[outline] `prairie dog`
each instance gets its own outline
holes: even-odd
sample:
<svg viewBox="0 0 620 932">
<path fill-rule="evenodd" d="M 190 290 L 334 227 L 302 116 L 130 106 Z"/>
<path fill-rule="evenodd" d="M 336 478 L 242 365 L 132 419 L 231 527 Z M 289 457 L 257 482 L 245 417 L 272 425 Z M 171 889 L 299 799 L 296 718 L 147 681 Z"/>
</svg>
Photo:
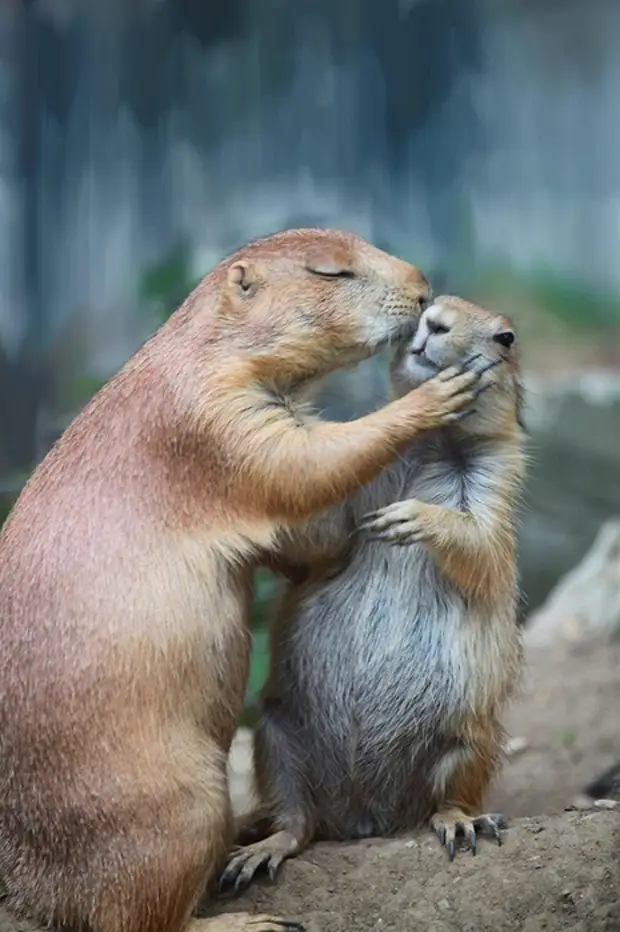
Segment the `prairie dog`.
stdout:
<svg viewBox="0 0 620 932">
<path fill-rule="evenodd" d="M 508 321 L 455 297 L 440 297 L 424 313 L 413 341 L 397 350 L 391 366 L 391 387 L 396 398 L 433 377 L 441 367 L 459 365 L 474 356 L 478 371 L 487 370 L 485 392 L 475 401 L 475 412 L 457 424 L 420 436 L 409 445 L 399 460 L 343 504 L 324 514 L 317 529 L 334 547 L 353 527 L 358 529 L 348 561 L 338 575 L 287 587 L 273 627 L 271 669 L 262 697 L 262 715 L 255 734 L 254 763 L 260 810 L 240 820 L 240 840 L 259 836 L 259 840 L 235 851 L 220 879 L 220 888 L 243 889 L 260 868 L 274 876 L 284 858 L 296 856 L 312 839 L 344 839 L 391 834 L 430 822 L 453 858 L 457 831 L 462 831 L 475 854 L 477 830 L 489 830 L 499 839 L 504 818 L 483 813 L 484 794 L 501 758 L 503 732 L 499 717 L 521 671 L 521 643 L 517 612 L 514 522 L 524 471 L 523 433 L 520 425 L 521 387 L 514 333 Z M 264 839 L 265 823 L 275 832 Z"/>
<path fill-rule="evenodd" d="M 45 925 L 53 923 L 81 932 L 223 932 L 231 929 L 267 932 L 287 924 L 261 915 L 192 919 L 198 899 L 230 847 L 232 826 L 225 764 L 246 684 L 249 653 L 248 623 L 254 567 L 276 554 L 282 532 L 341 500 L 385 466 L 417 431 L 442 425 L 474 398 L 476 375 L 449 373 L 368 417 L 343 426 L 302 417 L 290 400 L 307 380 L 374 353 L 384 343 L 411 334 L 430 291 L 419 270 L 376 249 L 358 237 L 342 231 L 302 230 L 280 233 L 248 246 L 216 266 L 169 320 L 82 411 L 31 477 L 2 531 L 0 545 L 0 880 L 9 910 Z"/>
</svg>

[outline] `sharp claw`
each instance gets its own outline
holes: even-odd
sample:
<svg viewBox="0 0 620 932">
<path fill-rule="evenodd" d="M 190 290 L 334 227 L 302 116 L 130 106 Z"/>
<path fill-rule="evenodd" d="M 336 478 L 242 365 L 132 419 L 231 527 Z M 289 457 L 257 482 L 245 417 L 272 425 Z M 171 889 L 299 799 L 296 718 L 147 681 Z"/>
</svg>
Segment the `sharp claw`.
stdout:
<svg viewBox="0 0 620 932">
<path fill-rule="evenodd" d="M 451 423 L 457 423 L 461 421 L 467 417 L 472 415 L 476 413 L 476 408 L 472 409 L 468 409 L 464 411 L 451 413 L 448 417 Z"/>
<path fill-rule="evenodd" d="M 448 850 L 449 858 L 451 862 L 455 859 L 456 850 L 456 846 L 455 839 L 451 839 L 448 846 Z"/>
<path fill-rule="evenodd" d="M 240 874 L 236 881 L 234 885 L 234 894 L 237 895 L 241 893 L 248 886 L 248 882 L 246 882 L 242 874 Z"/>
<path fill-rule="evenodd" d="M 477 852 L 477 840 L 475 822 L 473 824 L 459 823 L 459 826 L 462 831 L 467 844 L 471 850 L 474 857 Z"/>
<path fill-rule="evenodd" d="M 227 886 L 235 881 L 237 878 L 242 866 L 233 861 L 221 875 L 218 884 L 218 892 L 224 892 Z"/>
<path fill-rule="evenodd" d="M 468 358 L 464 360 L 460 367 L 459 372 L 461 374 L 468 370 L 468 368 L 471 364 L 473 362 L 481 356 L 481 353 L 477 353 Z"/>
<path fill-rule="evenodd" d="M 268 875 L 271 881 L 275 881 L 277 874 L 281 864 L 280 860 L 273 858 L 269 860 L 268 869 Z"/>
<path fill-rule="evenodd" d="M 301 923 L 296 921 L 273 918 L 270 920 L 272 924 L 292 932 L 305 932 L 305 928 Z M 261 918 L 257 919 L 252 918 L 248 920 L 248 924 L 257 924 L 265 920 Z"/>
<path fill-rule="evenodd" d="M 488 371 L 500 365 L 503 362 L 502 358 L 494 361 L 487 364 L 478 370 L 478 375 L 481 376 Z"/>
</svg>

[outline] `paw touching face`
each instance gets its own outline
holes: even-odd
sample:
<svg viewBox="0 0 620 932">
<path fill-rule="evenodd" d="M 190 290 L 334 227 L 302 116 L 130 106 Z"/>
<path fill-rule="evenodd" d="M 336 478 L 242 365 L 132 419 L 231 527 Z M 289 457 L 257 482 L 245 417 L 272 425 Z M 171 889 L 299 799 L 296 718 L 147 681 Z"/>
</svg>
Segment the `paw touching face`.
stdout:
<svg viewBox="0 0 620 932">
<path fill-rule="evenodd" d="M 443 296 L 438 298 L 423 312 L 416 332 L 412 340 L 398 349 L 392 363 L 391 373 L 394 384 L 404 392 L 428 380 L 447 367 L 474 368 L 482 372 L 495 367 L 508 358 L 514 351 L 515 333 L 504 318 L 457 297 Z"/>
</svg>

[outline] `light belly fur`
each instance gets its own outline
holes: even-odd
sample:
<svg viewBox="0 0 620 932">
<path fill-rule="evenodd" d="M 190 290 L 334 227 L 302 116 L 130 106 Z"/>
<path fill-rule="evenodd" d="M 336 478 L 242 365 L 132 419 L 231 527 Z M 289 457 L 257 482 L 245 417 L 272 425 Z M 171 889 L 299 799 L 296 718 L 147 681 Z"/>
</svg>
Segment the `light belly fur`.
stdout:
<svg viewBox="0 0 620 932">
<path fill-rule="evenodd" d="M 347 568 L 304 601 L 290 630 L 283 675 L 293 677 L 300 708 L 307 709 L 307 722 L 321 722 L 321 729 L 310 728 L 306 739 L 303 720 L 298 723 L 299 744 L 308 750 L 307 764 L 319 811 L 324 815 L 323 834 L 330 836 L 384 834 L 398 826 L 418 824 L 431 814 L 433 769 L 448 752 L 460 750 L 459 721 L 482 701 L 475 669 L 480 650 L 487 653 L 486 670 L 501 681 L 506 676 L 506 635 L 501 641 L 491 619 L 475 619 L 459 592 L 440 576 L 428 548 L 422 544 L 400 547 L 359 539 Z M 407 458 L 360 493 L 354 503 L 356 523 L 366 513 L 397 500 L 413 497 L 432 503 L 459 508 L 470 476 L 443 459 L 417 461 L 414 449 Z M 518 648 L 518 632 L 515 625 L 515 652 Z"/>
</svg>

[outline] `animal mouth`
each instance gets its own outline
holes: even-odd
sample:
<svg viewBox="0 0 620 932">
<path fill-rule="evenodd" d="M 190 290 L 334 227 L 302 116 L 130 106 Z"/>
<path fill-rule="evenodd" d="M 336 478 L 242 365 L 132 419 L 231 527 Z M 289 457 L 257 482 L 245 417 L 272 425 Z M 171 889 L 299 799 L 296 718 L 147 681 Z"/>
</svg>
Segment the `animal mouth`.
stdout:
<svg viewBox="0 0 620 932">
<path fill-rule="evenodd" d="M 439 368 L 423 351 L 422 353 L 416 353 L 412 354 L 414 360 L 417 364 L 423 368 L 436 372 Z"/>
<path fill-rule="evenodd" d="M 405 342 L 413 337 L 418 327 L 419 318 L 408 315 L 404 315 L 398 321 L 395 327 L 390 334 L 383 338 L 377 345 L 381 347 Z"/>
</svg>

